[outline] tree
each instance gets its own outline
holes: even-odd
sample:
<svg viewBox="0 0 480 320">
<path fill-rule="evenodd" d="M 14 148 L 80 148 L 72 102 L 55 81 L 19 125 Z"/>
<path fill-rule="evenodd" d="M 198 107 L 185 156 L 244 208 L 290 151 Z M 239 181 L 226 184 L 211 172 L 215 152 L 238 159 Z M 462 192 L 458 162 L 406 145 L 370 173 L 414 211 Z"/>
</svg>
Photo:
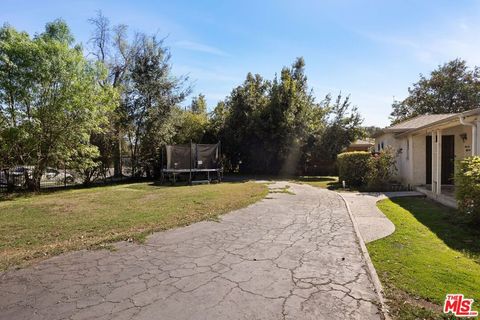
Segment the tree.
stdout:
<svg viewBox="0 0 480 320">
<path fill-rule="evenodd" d="M 71 32 L 70 29 L 65 21 L 61 19 L 57 19 L 52 22 L 47 23 L 45 27 L 45 32 L 41 35 L 44 39 L 49 40 L 53 40 L 70 45 L 74 43 L 74 37 Z"/>
<path fill-rule="evenodd" d="M 67 25 L 60 19 L 46 25 L 46 31 L 32 39 L 25 33 L 20 33 L 7 25 L 0 29 L 0 112 L 7 123 L 2 129 L 1 135 L 0 154 L 7 153 L 13 155 L 7 161 L 11 164 L 34 165 L 31 179 L 27 176 L 31 189 L 39 189 L 40 179 L 47 166 L 60 163 L 78 167 L 92 166 L 94 157 L 98 156 L 98 149 L 90 143 L 90 134 L 101 130 L 101 126 L 106 120 L 106 115 L 111 108 L 116 97 L 115 91 L 109 86 L 99 86 L 99 80 L 107 76 L 105 70 L 102 66 L 86 61 L 79 46 L 73 48 L 69 45 L 73 42 Z"/>
<path fill-rule="evenodd" d="M 170 53 L 163 45 L 163 41 L 158 39 L 154 36 L 139 35 L 139 43 L 138 48 L 128 71 L 128 80 L 123 98 L 128 121 L 127 134 L 130 143 L 133 174 L 139 174 L 140 162 L 146 163 L 158 157 L 160 145 L 153 144 L 146 138 L 154 134 L 150 130 L 157 128 L 168 120 L 172 108 L 182 102 L 190 92 L 190 87 L 186 86 L 187 77 L 175 77 L 171 74 Z"/>
<path fill-rule="evenodd" d="M 269 101 L 268 93 L 270 89 L 271 83 L 265 80 L 259 75 L 255 75 L 248 73 L 246 79 L 243 84 L 233 89 L 230 95 L 224 103 L 228 115 L 225 120 L 225 124 L 223 129 L 220 133 L 219 137 L 222 142 L 223 150 L 228 156 L 229 163 L 228 166 L 233 168 L 242 163 L 243 170 L 249 171 L 260 170 L 264 169 L 264 158 L 259 157 L 259 153 L 265 154 L 264 150 L 265 142 L 261 139 L 265 136 L 263 131 L 267 124 L 265 120 L 262 125 L 260 117 L 268 105 Z"/>
<path fill-rule="evenodd" d="M 0 169 L 8 168 L 26 161 L 25 146 L 26 140 L 25 131 L 20 128 L 22 114 L 27 114 L 27 118 L 31 116 L 31 98 L 30 91 L 33 85 L 32 75 L 27 72 L 32 66 L 34 54 L 30 51 L 31 43 L 31 39 L 27 33 L 17 31 L 8 25 L 4 25 L 0 30 Z"/>
<path fill-rule="evenodd" d="M 132 41 L 129 41 L 127 34 L 128 26 L 120 24 L 112 27 L 108 18 L 103 15 L 101 11 L 97 11 L 97 16 L 88 20 L 94 27 L 89 43 L 92 45 L 91 53 L 99 63 L 103 64 L 108 70 L 108 74 L 106 78 L 99 80 L 102 86 L 111 86 L 117 90 L 123 97 L 128 77 L 128 73 L 136 53 L 137 53 L 140 35 L 136 35 Z M 109 115 L 109 120 L 104 129 L 104 137 L 101 139 L 91 139 L 97 143 L 104 143 L 104 145 L 97 145 L 101 151 L 109 151 L 109 154 L 102 153 L 102 158 L 105 165 L 109 165 L 110 161 L 113 161 L 114 169 L 114 176 L 122 176 L 122 169 L 121 160 L 123 151 L 125 148 L 125 133 L 127 129 L 127 119 L 125 101 L 124 99 L 119 99 L 114 109 Z M 110 143 L 114 143 L 114 148 L 110 148 Z"/>
<path fill-rule="evenodd" d="M 393 124 L 419 115 L 426 114 L 456 113 L 466 111 L 478 107 L 480 100 L 480 68 L 476 67 L 468 68 L 466 61 L 460 59 L 456 59 L 437 67 L 439 68 L 431 72 L 430 77 L 420 76 L 420 80 L 408 89 L 409 93 L 408 97 L 402 101 L 393 101 L 391 117 Z"/>
<path fill-rule="evenodd" d="M 195 143 L 199 143 L 203 142 L 208 126 L 208 119 L 206 114 L 198 114 L 190 110 L 183 110 L 178 107 L 177 113 L 178 119 L 176 123 L 176 133 L 173 139 L 175 143 L 180 144 L 186 144 L 191 142 Z"/>
<path fill-rule="evenodd" d="M 161 145 L 172 142 L 176 134 L 174 131 L 177 126 L 179 111 L 173 109 L 189 94 L 188 77 L 176 77 L 171 74 L 170 60 L 170 52 L 163 45 L 163 40 L 158 40 L 156 36 L 148 36 L 142 33 L 136 33 L 130 41 L 127 35 L 128 26 L 122 25 L 111 27 L 109 20 L 99 11 L 96 17 L 89 20 L 95 28 L 91 40 L 93 47 L 92 53 L 98 61 L 106 65 L 109 72 L 107 79 L 104 83 L 109 83 L 120 91 L 121 98 L 115 110 L 111 115 L 107 133 L 111 138 L 98 141 L 103 142 L 116 141 L 116 147 L 113 157 L 116 176 L 121 175 L 121 156 L 125 143 L 131 155 L 133 175 L 138 175 L 142 173 L 139 167 L 151 168 L 151 164 L 158 158 Z M 202 97 L 199 97 L 198 103 L 203 103 Z M 151 171 L 146 169 L 147 175 Z"/>
<path fill-rule="evenodd" d="M 225 131 L 225 126 L 228 115 L 228 111 L 224 101 L 219 101 L 213 111 L 208 114 L 208 121 L 206 131 L 202 141 L 206 143 L 217 143 L 220 139 L 220 133 Z"/>
<path fill-rule="evenodd" d="M 362 119 L 356 107 L 351 107 L 350 97 L 343 98 L 341 92 L 332 104 L 330 95 L 327 96 L 324 102 L 328 111 L 325 129 L 316 147 L 318 153 L 324 157 L 322 158 L 332 160 L 347 146 L 352 142 L 363 135 L 363 131 L 361 127 Z"/>
<path fill-rule="evenodd" d="M 173 139 L 175 143 L 182 144 L 191 143 L 189 142 L 199 143 L 204 142 L 205 138 L 207 139 L 211 138 L 210 136 L 206 137 L 205 136 L 211 134 L 208 132 L 209 128 L 209 120 L 207 112 L 207 105 L 205 97 L 202 93 L 197 96 L 192 98 L 191 104 L 189 108 L 184 110 L 178 106 L 176 109 L 176 133 Z"/>
<path fill-rule="evenodd" d="M 281 70 L 280 77 L 276 77 L 271 81 L 265 80 L 259 75 L 248 74 L 243 84 L 234 89 L 224 102 L 218 105 L 211 120 L 219 138 L 223 142 L 222 146 L 228 160 L 227 165 L 234 169 L 241 162 L 239 169 L 244 172 L 279 174 L 291 174 L 306 172 L 319 163 L 319 159 L 327 161 L 332 164 L 338 152 L 352 141 L 360 136 L 362 132 L 359 127 L 361 119 L 356 108 L 350 105 L 349 98 L 343 99 L 341 94 L 333 104 L 330 96 L 318 103 L 309 87 L 305 73 L 305 61 L 299 57 L 290 67 L 285 67 Z"/>
<path fill-rule="evenodd" d="M 367 138 L 371 138 L 377 134 L 382 131 L 382 128 L 375 126 L 364 126 L 363 129 L 365 133 L 365 137 Z"/>
<path fill-rule="evenodd" d="M 203 94 L 199 94 L 198 96 L 193 98 L 192 101 L 190 108 L 193 113 L 195 114 L 204 115 L 206 116 L 207 114 L 207 103 L 204 95 Z"/>
<path fill-rule="evenodd" d="M 274 140 L 271 144 L 279 154 L 275 154 L 273 150 L 271 154 L 275 155 L 275 160 L 272 159 L 273 165 L 277 165 L 276 171 L 280 170 L 280 173 L 289 175 L 297 173 L 302 155 L 302 149 L 305 145 L 310 134 L 315 125 L 316 116 L 315 112 L 319 107 L 315 100 L 312 90 L 309 89 L 306 75 L 305 74 L 305 63 L 303 58 L 297 58 L 290 68 L 284 67 L 281 72 L 280 82 L 275 78 L 272 86 L 270 110 L 271 109 Z"/>
</svg>

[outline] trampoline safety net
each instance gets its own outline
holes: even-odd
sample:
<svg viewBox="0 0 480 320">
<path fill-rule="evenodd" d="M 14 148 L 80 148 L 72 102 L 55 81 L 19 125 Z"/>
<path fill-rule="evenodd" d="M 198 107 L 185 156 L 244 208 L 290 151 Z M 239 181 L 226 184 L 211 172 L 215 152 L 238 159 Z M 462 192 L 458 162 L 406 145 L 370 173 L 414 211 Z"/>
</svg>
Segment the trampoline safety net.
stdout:
<svg viewBox="0 0 480 320">
<path fill-rule="evenodd" d="M 196 169 L 216 169 L 220 167 L 219 159 L 220 143 L 214 144 L 195 144 L 182 145 L 166 145 L 166 169 L 169 170 Z"/>
</svg>

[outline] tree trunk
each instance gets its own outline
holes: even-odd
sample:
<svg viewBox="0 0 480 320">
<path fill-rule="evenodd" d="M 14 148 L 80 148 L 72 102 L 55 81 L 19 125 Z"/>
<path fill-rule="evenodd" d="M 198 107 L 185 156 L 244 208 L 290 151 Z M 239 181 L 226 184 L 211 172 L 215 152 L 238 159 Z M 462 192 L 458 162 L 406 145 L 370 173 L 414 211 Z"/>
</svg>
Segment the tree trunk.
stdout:
<svg viewBox="0 0 480 320">
<path fill-rule="evenodd" d="M 27 169 L 25 172 L 25 179 L 28 190 L 33 191 L 40 191 L 41 187 L 41 177 L 47 166 L 47 160 L 45 159 L 40 159 L 37 164 L 34 168 L 30 178 L 30 176 Z"/>
<path fill-rule="evenodd" d="M 24 176 L 25 174 L 25 180 L 27 188 L 29 191 L 33 191 L 37 192 L 40 191 L 41 187 L 41 181 L 42 171 L 41 171 L 37 168 L 36 167 L 33 171 L 32 177 L 30 177 L 28 171 L 25 171 Z"/>
<path fill-rule="evenodd" d="M 114 155 L 114 160 L 113 158 L 114 164 L 114 176 L 117 177 L 121 177 L 123 176 L 122 167 L 122 142 L 121 144 L 122 139 L 121 130 L 117 130 L 117 138 Z"/>
</svg>

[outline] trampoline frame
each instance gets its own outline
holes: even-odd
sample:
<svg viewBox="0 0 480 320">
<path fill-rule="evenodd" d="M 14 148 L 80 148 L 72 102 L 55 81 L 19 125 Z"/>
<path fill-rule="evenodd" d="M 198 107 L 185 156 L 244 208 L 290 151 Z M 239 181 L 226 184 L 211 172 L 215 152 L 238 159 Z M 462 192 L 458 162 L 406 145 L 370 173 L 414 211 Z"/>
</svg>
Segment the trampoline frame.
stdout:
<svg viewBox="0 0 480 320">
<path fill-rule="evenodd" d="M 216 181 L 221 182 L 223 175 L 223 169 L 219 160 L 218 163 L 219 167 L 215 168 L 202 169 L 198 168 L 192 168 L 192 142 L 190 142 L 190 162 L 190 168 L 186 169 L 170 169 L 164 168 L 164 153 L 162 150 L 161 159 L 161 183 L 162 185 L 167 178 L 171 179 L 172 184 L 175 185 L 177 180 L 177 176 L 188 174 L 188 184 L 192 185 L 198 183 L 210 183 L 212 179 L 211 180 L 210 174 L 215 173 L 216 175 Z M 192 180 L 196 173 L 207 173 L 207 180 Z M 221 159 L 221 143 L 219 140 L 218 145 L 218 158 Z"/>
</svg>

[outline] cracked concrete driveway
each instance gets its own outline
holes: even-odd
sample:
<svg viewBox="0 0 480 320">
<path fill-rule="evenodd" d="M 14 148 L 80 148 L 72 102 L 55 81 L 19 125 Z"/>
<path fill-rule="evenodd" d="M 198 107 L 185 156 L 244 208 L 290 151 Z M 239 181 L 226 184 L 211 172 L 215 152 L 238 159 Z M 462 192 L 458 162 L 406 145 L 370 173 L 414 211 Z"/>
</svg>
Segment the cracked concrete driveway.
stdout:
<svg viewBox="0 0 480 320">
<path fill-rule="evenodd" d="M 145 244 L 119 243 L 115 252 L 103 250 L 74 252 L 49 259 L 29 268 L 3 273 L 0 279 L 0 319 L 228 319 L 383 319 L 373 286 L 350 217 L 342 200 L 336 193 L 307 186 L 288 183 L 295 195 L 278 192 L 270 194 L 266 199 L 248 207 L 222 216 L 221 222 L 204 222 L 152 235 Z M 274 183 L 270 188 L 281 188 L 283 183 Z"/>
</svg>

